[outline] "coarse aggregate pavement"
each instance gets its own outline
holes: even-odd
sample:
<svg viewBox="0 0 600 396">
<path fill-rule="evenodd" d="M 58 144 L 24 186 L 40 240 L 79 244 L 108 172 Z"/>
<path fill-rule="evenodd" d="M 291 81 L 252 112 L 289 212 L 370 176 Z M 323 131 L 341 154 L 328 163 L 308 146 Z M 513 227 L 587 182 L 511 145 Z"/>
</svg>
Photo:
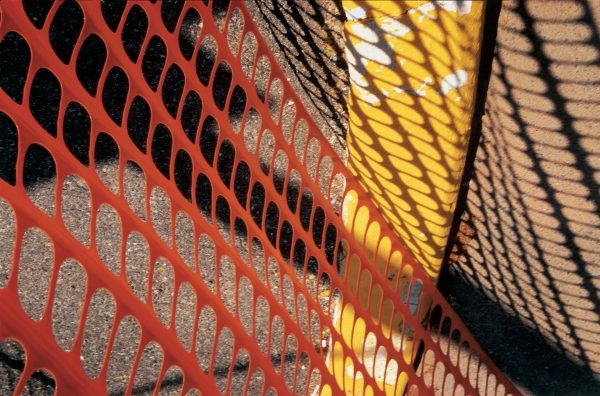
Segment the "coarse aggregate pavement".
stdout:
<svg viewBox="0 0 600 396">
<path fill-rule="evenodd" d="M 484 247 L 501 241 L 482 241 L 477 245 L 470 241 L 489 235 L 481 227 L 493 217 L 488 210 L 483 216 L 474 215 L 478 201 L 472 198 L 468 214 L 479 222 L 472 226 L 468 217 L 462 226 L 458 254 L 452 257 L 454 264 L 440 282 L 450 301 L 493 359 L 526 394 L 549 395 L 592 395 L 599 389 L 597 380 L 588 368 L 577 365 L 545 342 L 537 326 L 523 326 L 523 315 L 516 315 L 495 291 L 506 287 L 502 277 L 482 278 L 482 274 L 493 272 L 498 260 L 488 252 L 482 255 L 486 261 L 472 261 Z M 345 107 L 348 79 L 343 54 L 343 16 L 340 2 L 322 0 L 248 1 L 257 23 L 292 84 L 328 140 L 342 157 L 346 154 L 343 141 L 347 123 Z M 141 298 L 152 298 L 160 321 L 169 322 L 172 313 L 173 273 L 166 259 L 156 264 L 151 296 L 145 294 L 149 257 L 147 243 L 141 236 L 132 235 L 125 242 L 119 233 L 119 219 L 110 208 L 101 207 L 96 230 L 99 251 L 107 267 L 117 274 L 121 267 L 119 252 L 123 242 L 128 283 Z M 61 187 L 65 223 L 83 243 L 90 243 L 86 225 L 89 220 L 89 191 L 79 178 L 69 178 L 59 187 L 40 164 L 39 177 L 31 179 L 28 189 L 32 199 L 49 213 L 54 213 L 53 190 Z M 221 297 L 227 305 L 237 298 L 226 260 L 220 268 L 223 273 L 217 273 L 214 246 L 208 237 L 194 241 L 192 223 L 183 216 L 177 218 L 175 228 L 178 247 L 183 260 L 194 265 L 194 249 L 198 248 L 199 270 L 209 288 L 220 276 L 224 285 Z M 126 199 L 136 214 L 153 225 L 158 235 L 167 241 L 171 235 L 168 197 L 158 189 L 150 194 L 149 208 L 145 207 L 147 189 L 140 170 L 127 164 L 124 174 Z M 51 246 L 42 233 L 29 233 L 20 255 L 20 261 L 27 264 L 23 276 L 24 288 L 19 293 L 32 316 L 41 315 L 44 307 L 35 299 L 50 270 L 47 265 L 52 254 Z M 61 345 L 68 345 L 74 334 L 74 323 L 66 323 L 60 318 L 77 317 L 81 309 L 81 291 L 85 284 L 85 272 L 72 260 L 61 267 L 58 280 L 55 335 Z M 100 293 L 94 299 L 87 319 L 90 323 L 81 358 L 83 365 L 92 375 L 102 362 L 107 333 L 114 317 L 114 304 L 108 295 Z M 140 331 L 134 320 L 125 320 L 119 329 L 106 385 L 111 394 L 122 394 L 129 378 L 127 372 L 137 349 L 136 339 Z M 15 342 L 3 341 L 0 345 L 0 395 L 9 395 L 23 368 L 24 356 Z M 133 390 L 133 394 L 150 394 L 154 388 L 163 353 L 156 345 L 150 345 L 144 352 Z M 515 42 L 527 47 L 526 39 L 511 41 L 513 31 L 521 29 L 518 16 L 530 9 L 531 2 L 507 2 L 500 16 L 500 40 L 505 49 Z M 174 303 L 177 312 L 176 333 L 185 345 L 191 338 L 193 318 L 189 314 L 196 303 L 194 294 L 182 291 Z M 252 256 L 258 273 L 268 271 L 270 278 L 277 278 L 277 266 L 265 264 L 261 244 L 249 244 L 242 232 L 233 232 L 236 245 L 244 260 Z M 108 188 L 119 192 L 119 162 L 109 156 L 99 163 L 97 172 Z M 229 372 L 227 351 L 233 342 L 232 337 L 224 336 L 214 372 L 219 387 L 224 387 Z M 31 379 L 23 393 L 32 395 L 53 394 L 53 378 L 39 371 Z M 0 252 L 10 251 L 12 226 L 7 205 L 0 200 Z M 587 84 L 568 92 L 569 98 L 584 97 L 583 91 L 594 98 L 598 75 L 586 68 L 580 74 Z M 160 394 L 178 394 L 182 383 L 181 371 L 171 368 L 160 385 Z M 248 375 L 247 357 L 238 356 L 233 371 L 231 389 L 241 389 Z M 551 8 L 543 17 L 544 21 L 561 21 L 588 2 L 570 1 L 571 9 Z M 267 311 L 241 310 L 240 320 L 245 323 L 266 320 Z M 199 330 L 209 341 L 214 319 L 208 311 L 198 322 Z M 592 46 L 571 47 L 569 59 L 589 59 Z M 554 160 L 565 173 L 569 171 L 571 154 L 565 151 Z M 232 238 L 231 225 L 217 217 L 214 223 L 224 237 Z M 490 145 L 498 145 L 485 136 L 495 129 L 493 125 L 485 124 L 481 151 L 489 150 Z M 595 210 L 579 213 L 570 221 L 582 223 L 598 215 L 597 205 Z M 535 126 L 546 121 L 541 111 L 526 119 L 526 124 Z M 528 68 L 528 59 L 516 57 L 510 61 L 513 69 Z M 521 193 L 533 195 L 540 188 L 534 181 Z M 558 196 L 557 207 L 563 210 L 573 205 Z M 499 82 L 492 81 L 490 97 L 503 88 Z M 481 182 L 487 174 L 480 164 L 475 177 Z M 589 310 L 585 318 L 593 328 L 598 322 Z M 586 32 L 583 28 L 571 32 L 585 42 Z M 509 78 L 511 82 L 526 79 L 515 71 Z M 572 258 L 553 264 L 568 269 Z M 567 299 L 567 306 L 583 305 L 584 301 Z M 533 298 L 524 302 L 535 310 L 539 306 Z M 587 154 L 592 162 L 597 156 L 591 145 Z M 525 211 L 534 211 L 533 204 L 525 202 Z M 553 40 L 551 36 L 543 36 L 540 45 Z M 592 341 L 588 344 L 592 357 L 596 351 Z M 505 103 L 497 100 L 489 106 L 502 107 Z M 539 7 L 530 12 L 541 18 Z M 519 148 L 519 140 L 506 145 Z M 480 162 L 490 158 L 479 153 Z M 593 230 L 588 236 L 599 240 Z M 554 155 L 547 150 L 539 155 Z M 569 186 L 563 185 L 557 189 L 568 190 Z M 8 264 L 3 256 L 0 266 Z M 474 230 L 478 230 L 478 238 L 473 238 Z M 251 384 L 260 385 L 260 378 Z M 486 206 L 496 205 L 486 200 Z"/>
</svg>

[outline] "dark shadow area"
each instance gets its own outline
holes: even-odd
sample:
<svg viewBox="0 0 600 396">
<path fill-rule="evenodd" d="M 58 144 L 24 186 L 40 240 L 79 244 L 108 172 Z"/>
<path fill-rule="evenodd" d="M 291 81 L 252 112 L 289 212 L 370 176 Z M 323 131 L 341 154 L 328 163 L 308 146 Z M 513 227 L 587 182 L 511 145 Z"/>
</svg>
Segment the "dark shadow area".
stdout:
<svg viewBox="0 0 600 396">
<path fill-rule="evenodd" d="M 20 373 L 25 369 L 24 361 L 24 357 L 20 356 L 14 357 L 8 351 L 6 354 L 4 350 L 0 349 L 0 362 L 7 367 L 3 368 L 3 370 L 10 370 L 15 371 Z M 53 378 L 47 375 L 43 372 L 35 372 L 31 378 L 39 381 L 44 387 L 55 388 L 55 382 Z M 15 377 L 14 382 L 16 383 L 19 377 Z"/>
<path fill-rule="evenodd" d="M 503 2 L 481 136 L 474 164 L 474 173 L 466 199 L 466 211 L 458 228 L 458 239 L 450 254 L 451 270 L 446 272 L 440 283 L 466 324 L 500 367 L 527 390 L 539 395 L 593 394 L 599 391 L 600 351 L 600 140 L 597 127 L 600 104 L 600 40 L 592 3 L 581 0 L 557 2 L 551 7 L 536 1 Z"/>
<path fill-rule="evenodd" d="M 0 380 L 0 393 L 3 395 L 11 395 L 21 376 L 25 367 L 25 355 L 21 346 L 17 341 L 9 340 L 0 340 Z M 54 393 L 55 385 L 55 379 L 44 370 L 38 370 L 32 374 L 28 380 L 22 393 L 24 395 L 50 395 Z"/>
<path fill-rule="evenodd" d="M 165 375 L 159 385 L 156 381 L 134 386 L 131 392 L 132 395 L 146 395 L 155 391 L 158 385 L 161 392 L 180 389 L 184 381 L 183 375 L 179 372 L 169 375 Z M 234 367 L 224 366 L 215 367 L 212 374 L 219 379 L 227 379 L 231 371 L 233 374 L 234 378 L 241 378 L 246 379 L 249 373 L 250 365 L 249 359 L 242 361 L 236 361 Z M 288 353 L 283 356 L 271 356 L 271 360 L 275 366 L 283 362 L 292 363 L 296 361 L 296 354 Z M 110 393 L 111 396 L 122 395 L 126 390 L 122 389 Z M 238 384 L 241 390 L 245 383 Z M 307 362 L 300 360 L 303 364 Z"/>
<path fill-rule="evenodd" d="M 588 369 L 574 364 L 560 351 L 548 345 L 540 334 L 525 327 L 519 318 L 508 314 L 495 302 L 468 283 L 457 274 L 452 271 L 443 278 L 443 291 L 468 328 L 475 336 L 482 347 L 505 374 L 511 378 L 514 383 L 535 395 L 592 395 L 597 393 L 600 383 Z"/>
</svg>

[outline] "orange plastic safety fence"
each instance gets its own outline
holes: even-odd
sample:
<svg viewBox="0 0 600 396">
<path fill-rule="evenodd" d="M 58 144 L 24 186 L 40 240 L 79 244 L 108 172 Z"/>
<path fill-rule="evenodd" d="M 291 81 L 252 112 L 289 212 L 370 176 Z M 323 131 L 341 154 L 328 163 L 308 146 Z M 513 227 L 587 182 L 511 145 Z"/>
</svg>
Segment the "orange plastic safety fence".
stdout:
<svg viewBox="0 0 600 396">
<path fill-rule="evenodd" d="M 327 143 L 300 102 L 241 2 L 44 2 L 32 1 L 4 1 L 0 5 L 0 248 L 0 352 L 22 366 L 12 374 L 0 371 L 0 383 L 17 393 L 40 386 L 66 394 L 99 394 L 109 392 L 256 393 L 382 393 L 381 363 L 386 383 L 398 383 L 395 393 L 504 394 L 518 393 L 487 357 L 427 277 L 384 224 L 371 203 Z M 358 198 L 358 209 L 348 215 L 379 224 L 380 246 L 366 246 L 363 226 L 338 216 L 340 202 Z M 339 309 L 355 311 L 356 322 L 339 324 Z M 367 337 L 352 336 L 352 327 L 362 326 Z M 357 381 L 348 385 L 340 369 Z M 343 355 L 341 367 L 331 354 Z"/>
</svg>

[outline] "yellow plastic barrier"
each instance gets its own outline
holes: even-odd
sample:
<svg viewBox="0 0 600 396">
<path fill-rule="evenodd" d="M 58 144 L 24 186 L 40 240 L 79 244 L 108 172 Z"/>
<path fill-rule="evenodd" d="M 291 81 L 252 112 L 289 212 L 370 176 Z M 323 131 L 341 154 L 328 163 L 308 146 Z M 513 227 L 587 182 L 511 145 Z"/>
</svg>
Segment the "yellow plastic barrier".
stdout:
<svg viewBox="0 0 600 396">
<path fill-rule="evenodd" d="M 447 241 L 463 171 L 474 105 L 481 40 L 482 18 L 485 1 L 361 1 L 349 0 L 342 2 L 348 18 L 345 28 L 347 42 L 346 55 L 349 66 L 352 91 L 349 100 L 349 114 L 350 126 L 347 140 L 349 151 L 349 164 L 354 174 L 367 189 L 384 216 L 433 279 L 437 278 Z"/>
<path fill-rule="evenodd" d="M 343 5 L 347 18 L 345 26 L 347 58 L 351 83 L 349 102 L 349 131 L 347 139 L 350 170 L 369 193 L 385 219 L 400 237 L 432 279 L 437 280 L 451 227 L 468 147 L 477 81 L 485 1 L 426 1 L 344 0 Z M 407 375 L 399 371 L 392 379 L 385 366 L 379 368 L 377 352 L 369 350 L 368 334 L 357 334 L 362 328 L 353 311 L 341 303 L 338 307 L 338 322 L 343 334 L 346 327 L 354 340 L 365 340 L 356 344 L 355 351 L 366 361 L 370 360 L 377 379 L 387 395 L 402 395 L 406 389 Z M 374 254 L 389 257 L 390 252 L 381 248 L 382 242 L 375 223 L 361 216 L 350 194 L 344 204 L 344 224 L 363 240 L 366 248 Z M 334 370 L 338 382 L 354 383 L 354 394 L 361 394 L 363 388 L 358 377 L 353 379 L 352 370 L 332 348 L 329 363 L 332 367 L 346 367 Z M 417 294 L 409 296 L 411 305 L 419 306 L 419 314 L 424 320 L 430 305 Z M 391 324 L 392 338 L 400 335 L 398 325 L 402 318 L 386 318 L 384 310 L 381 322 Z M 411 339 L 402 343 L 405 357 L 414 357 Z M 343 265 L 350 283 L 359 281 L 352 278 L 352 264 L 350 260 Z"/>
</svg>

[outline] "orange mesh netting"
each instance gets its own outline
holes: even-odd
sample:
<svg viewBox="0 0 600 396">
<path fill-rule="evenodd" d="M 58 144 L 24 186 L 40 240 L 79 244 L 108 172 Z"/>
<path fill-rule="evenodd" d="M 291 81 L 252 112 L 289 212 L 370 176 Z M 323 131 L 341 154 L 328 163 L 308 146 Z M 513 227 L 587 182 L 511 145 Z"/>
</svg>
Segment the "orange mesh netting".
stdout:
<svg viewBox="0 0 600 396">
<path fill-rule="evenodd" d="M 435 287 L 388 228 L 319 131 L 284 76 L 242 2 L 55 2 L 30 1 L 4 1 L 0 5 L 0 220 L 0 351 L 9 368 L 0 370 L 0 386 L 19 395 L 24 389 L 74 394 L 172 392 L 213 394 L 218 393 L 381 393 L 514 394 L 519 393 L 488 359 Z M 366 231 L 379 234 L 378 244 L 367 243 Z"/>
</svg>

